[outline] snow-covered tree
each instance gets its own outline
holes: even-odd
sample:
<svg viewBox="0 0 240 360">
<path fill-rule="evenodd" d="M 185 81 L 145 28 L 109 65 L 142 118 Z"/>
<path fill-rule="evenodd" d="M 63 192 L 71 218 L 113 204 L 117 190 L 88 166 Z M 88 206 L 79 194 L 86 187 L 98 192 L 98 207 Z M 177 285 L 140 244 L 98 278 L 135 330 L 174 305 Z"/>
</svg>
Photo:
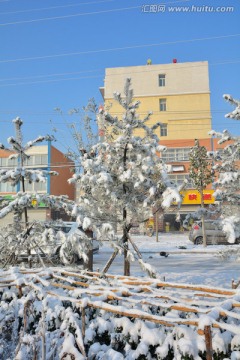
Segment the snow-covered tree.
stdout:
<svg viewBox="0 0 240 360">
<path fill-rule="evenodd" d="M 235 106 L 235 109 L 231 112 L 225 115 L 226 118 L 232 118 L 230 119 L 240 120 L 240 100 L 234 99 L 231 95 L 227 94 L 225 94 L 224 93 L 223 98 L 227 101 L 233 106 Z"/>
<path fill-rule="evenodd" d="M 190 165 L 189 170 L 189 176 L 193 184 L 194 188 L 196 188 L 200 194 L 201 204 L 201 219 L 202 223 L 203 241 L 203 246 L 205 247 L 207 246 L 205 226 L 204 219 L 204 204 L 203 191 L 213 180 L 213 173 L 207 152 L 207 150 L 204 146 L 200 146 L 199 142 L 196 138 L 195 142 L 195 146 L 191 148 L 189 156 Z"/>
<path fill-rule="evenodd" d="M 28 142 L 23 146 L 22 139 L 22 133 L 21 128 L 23 121 L 18 117 L 12 121 L 15 126 L 16 137 L 9 137 L 8 142 L 12 148 L 12 150 L 15 152 L 8 157 L 11 158 L 17 158 L 18 162 L 18 166 L 13 169 L 0 169 L 0 182 L 9 182 L 13 187 L 20 182 L 22 192 L 25 193 L 25 182 L 28 181 L 29 183 L 36 182 L 45 182 L 48 175 L 57 175 L 57 173 L 52 171 L 38 170 L 29 169 L 24 166 L 25 161 L 30 157 L 26 152 L 28 149 L 36 144 L 45 140 L 51 140 L 50 136 L 40 136 L 33 140 Z M 23 207 L 23 210 L 25 219 L 25 223 L 26 229 L 28 224 L 27 207 Z M 0 217 L 4 217 L 7 211 L 5 208 L 5 211 L 1 211 Z M 21 218 L 22 212 L 20 207 L 18 212 Z"/>
<path fill-rule="evenodd" d="M 211 155 L 215 163 L 214 168 L 217 174 L 218 174 L 216 182 L 214 183 L 215 191 L 215 197 L 222 200 L 220 201 L 221 213 L 221 221 L 223 229 L 227 236 L 229 242 L 234 243 L 236 239 L 240 237 L 240 136 L 234 136 L 227 131 L 229 130 L 225 130 L 221 133 L 215 131 L 211 131 L 211 135 L 219 138 L 218 144 L 226 143 L 227 144 L 221 152 L 217 151 Z M 229 95 L 224 95 L 223 98 L 236 107 L 233 111 L 225 115 L 225 117 L 236 120 L 240 120 L 240 101 L 234 99 Z"/>
<path fill-rule="evenodd" d="M 44 245 L 50 245 L 54 249 L 54 242 L 58 240 L 54 235 L 50 227 L 45 224 L 41 223 L 36 219 L 30 222 L 28 216 L 28 209 L 34 206 L 37 207 L 39 203 L 43 202 L 47 207 L 57 209 L 64 209 L 66 213 L 70 214 L 76 204 L 65 196 L 54 196 L 47 194 L 31 193 L 25 191 L 26 182 L 30 183 L 35 182 L 46 182 L 47 176 L 57 175 L 57 172 L 29 168 L 25 166 L 25 162 L 30 156 L 25 152 L 31 147 L 40 142 L 53 139 L 49 136 L 38 136 L 35 140 L 30 141 L 23 145 L 21 127 L 23 123 L 19 117 L 13 120 L 16 132 L 16 137 L 9 137 L 8 142 L 12 148 L 7 150 L 9 150 L 10 158 L 17 158 L 18 166 L 10 168 L 0 168 L 0 182 L 7 182 L 14 186 L 19 183 L 21 190 L 14 196 L 12 200 L 8 200 L 0 199 L 0 218 L 4 218 L 8 214 L 13 213 L 13 224 L 8 224 L 5 228 L 1 229 L 0 254 L 0 261 L 6 265 L 10 263 L 15 263 L 19 254 L 26 253 L 29 259 L 29 263 L 31 266 L 31 253 L 38 254 L 38 259 L 42 262 L 40 257 L 48 255 L 43 251 Z M 65 250 L 70 247 L 65 246 Z"/>
<path fill-rule="evenodd" d="M 66 149 L 66 156 L 71 159 L 75 162 L 77 166 L 77 171 L 80 166 L 81 168 L 81 163 L 79 163 L 80 158 L 79 155 L 89 151 L 92 146 L 97 143 L 98 138 L 97 127 L 97 120 L 98 106 L 94 98 L 90 98 L 86 106 L 81 109 L 77 108 L 70 109 L 66 115 L 60 108 L 55 108 L 55 110 L 61 117 L 66 126 L 66 131 L 64 132 L 64 139 L 66 142 L 66 134 L 68 133 L 70 137 L 71 141 L 71 145 L 69 145 L 69 140 L 66 145 L 63 143 Z M 59 138 L 63 137 L 61 134 L 61 130 L 54 126 L 52 130 L 59 135 Z M 71 117 L 71 121 L 69 123 L 68 118 Z"/>
<path fill-rule="evenodd" d="M 97 114 L 98 116 L 98 106 L 94 98 L 88 100 L 88 104 L 81 109 L 77 108 L 73 108 L 68 111 L 68 113 L 64 113 L 61 108 L 55 108 L 55 110 L 61 117 L 66 126 L 67 133 L 70 135 L 70 141 L 67 142 L 67 146 L 63 143 L 66 149 L 66 153 L 65 154 L 68 158 L 72 159 L 75 164 L 74 172 L 78 173 L 82 171 L 81 159 L 84 154 L 89 152 L 92 146 L 97 143 L 98 139 Z M 88 254 L 88 268 L 91 269 L 93 265 L 93 251 L 90 247 Z M 53 131 L 59 135 L 59 138 L 63 138 L 61 135 L 61 130 L 54 126 Z M 66 143 L 66 132 L 64 132 L 64 138 Z M 69 118 L 71 118 L 69 123 Z"/>
<path fill-rule="evenodd" d="M 179 189 L 170 182 L 167 176 L 166 168 L 158 154 L 166 149 L 159 144 L 159 139 L 155 132 L 161 124 L 157 123 L 153 127 L 146 126 L 151 114 L 149 114 L 142 120 L 138 118 L 136 111 L 139 106 L 139 101 L 133 101 L 133 92 L 130 88 L 131 81 L 127 78 L 123 98 L 119 92 L 114 94 L 115 100 L 124 108 L 124 113 L 121 119 L 111 115 L 102 109 L 99 115 L 109 135 L 104 142 L 100 142 L 91 148 L 89 152 L 82 154 L 81 161 L 83 172 L 73 176 L 70 182 L 79 182 L 80 192 L 79 204 L 75 212 L 78 221 L 85 228 L 90 226 L 95 230 L 101 233 L 101 238 L 110 240 L 115 250 L 115 254 L 123 248 L 124 254 L 124 275 L 130 275 L 130 261 L 129 240 L 136 250 L 129 233 L 133 225 L 137 223 L 146 222 L 152 214 L 153 207 L 156 209 L 169 207 L 173 201 L 180 205 L 181 201 Z M 135 136 L 137 130 L 143 130 L 144 136 Z M 116 228 L 121 229 L 121 238 L 116 237 Z"/>
</svg>

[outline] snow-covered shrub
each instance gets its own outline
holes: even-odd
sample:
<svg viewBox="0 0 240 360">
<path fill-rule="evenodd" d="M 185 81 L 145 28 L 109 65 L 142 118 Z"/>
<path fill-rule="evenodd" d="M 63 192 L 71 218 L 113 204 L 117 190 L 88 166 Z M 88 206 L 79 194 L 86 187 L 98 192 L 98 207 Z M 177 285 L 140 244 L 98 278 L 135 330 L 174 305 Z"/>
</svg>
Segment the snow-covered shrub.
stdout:
<svg viewBox="0 0 240 360">
<path fill-rule="evenodd" d="M 239 358 L 239 310 L 237 306 L 240 296 L 234 291 L 200 286 L 201 290 L 196 293 L 198 286 L 186 285 L 182 295 L 177 287 L 173 293 L 166 288 L 162 289 L 157 286 L 157 280 L 147 279 L 148 291 L 142 287 L 124 284 L 124 279 L 83 272 L 76 273 L 55 268 L 40 270 L 21 270 L 14 268 L 0 273 L 1 282 L 0 293 L 0 358 L 6 360 L 43 360 L 86 359 L 99 360 L 114 359 L 141 360 L 145 359 L 172 360 L 202 360 L 206 358 L 206 343 L 203 335 L 197 330 L 203 330 L 205 325 L 211 325 L 213 358 L 218 360 Z M 233 293 L 225 299 L 221 297 L 211 298 L 205 297 L 206 292 L 212 290 L 211 297 L 216 293 Z M 172 287 L 185 285 L 164 283 Z M 136 283 L 144 280 L 135 278 Z M 193 297 L 189 296 L 191 287 Z M 128 287 L 129 296 L 125 295 Z"/>
<path fill-rule="evenodd" d="M 239 184 L 240 178 L 240 137 L 230 134 L 228 130 L 225 130 L 221 133 L 213 131 L 209 134 L 218 138 L 219 138 L 218 144 L 226 143 L 227 144 L 221 152 L 218 151 L 210 154 L 214 163 L 214 169 L 217 175 L 217 178 L 214 184 L 215 192 L 214 196 L 219 201 L 222 223 L 222 228 L 228 239 L 229 243 L 234 243 L 240 236 L 240 188 Z M 229 95 L 224 95 L 224 98 L 232 105 L 236 106 L 234 111 L 226 115 L 227 118 L 239 120 L 239 112 L 240 102 L 234 99 Z"/>
<path fill-rule="evenodd" d="M 25 152 L 31 147 L 40 142 L 45 141 L 54 140 L 49 135 L 45 136 L 39 136 L 34 140 L 30 141 L 23 145 L 21 128 L 23 121 L 19 118 L 15 118 L 13 122 L 15 126 L 16 134 L 16 138 L 10 137 L 8 140 L 12 150 L 8 149 L 10 158 L 17 158 L 18 166 L 11 169 L 0 168 L 0 182 L 8 182 L 12 185 L 19 184 L 21 190 L 14 196 L 12 200 L 6 201 L 0 198 L 0 219 L 11 213 L 13 214 L 13 223 L 8 225 L 2 229 L 0 239 L 0 263 L 5 266 L 18 263 L 22 260 L 28 262 L 31 267 L 37 263 L 44 265 L 45 259 L 49 263 L 59 263 L 60 257 L 66 263 L 71 263 L 78 258 L 87 259 L 87 253 L 91 245 L 91 241 L 86 241 L 86 237 L 80 241 L 78 237 L 73 235 L 61 239 L 54 229 L 56 224 L 48 222 L 41 222 L 36 219 L 30 222 L 28 218 L 28 209 L 33 207 L 37 208 L 40 203 L 44 203 L 48 208 L 52 208 L 57 210 L 62 209 L 68 214 L 74 214 L 75 202 L 70 200 L 65 195 L 55 196 L 47 194 L 26 192 L 25 187 L 26 183 L 39 182 L 46 182 L 47 176 L 58 174 L 53 171 L 48 171 L 40 169 L 31 169 L 26 166 L 26 161 L 30 156 Z M 84 226 L 87 227 L 86 220 Z M 61 254 L 59 249 L 61 246 Z"/>
</svg>

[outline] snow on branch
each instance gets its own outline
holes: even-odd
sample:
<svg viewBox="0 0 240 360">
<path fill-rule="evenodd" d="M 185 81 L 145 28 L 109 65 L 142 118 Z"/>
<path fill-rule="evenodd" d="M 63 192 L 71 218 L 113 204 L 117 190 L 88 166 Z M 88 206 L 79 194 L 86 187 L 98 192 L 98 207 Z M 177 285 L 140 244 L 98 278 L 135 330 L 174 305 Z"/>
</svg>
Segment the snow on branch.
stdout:
<svg viewBox="0 0 240 360">
<path fill-rule="evenodd" d="M 26 150 L 33 146 L 37 143 L 45 141 L 53 141 L 55 138 L 53 136 L 47 135 L 45 136 L 39 136 L 35 139 L 28 142 L 26 144 L 24 148 L 24 150 Z"/>
<path fill-rule="evenodd" d="M 10 182 L 11 185 L 14 186 L 20 181 L 23 176 L 29 183 L 36 182 L 46 182 L 46 179 L 48 175 L 56 176 L 58 173 L 54 171 L 40 170 L 34 170 L 23 167 L 16 167 L 18 168 L 7 170 L 9 169 L 4 169 L 0 170 L 0 182 Z"/>
<path fill-rule="evenodd" d="M 230 119 L 240 120 L 240 101 L 236 99 L 234 99 L 231 95 L 225 94 L 224 93 L 223 98 L 227 101 L 231 104 L 231 105 L 236 106 L 235 110 L 225 115 L 226 118 L 232 118 Z"/>
</svg>

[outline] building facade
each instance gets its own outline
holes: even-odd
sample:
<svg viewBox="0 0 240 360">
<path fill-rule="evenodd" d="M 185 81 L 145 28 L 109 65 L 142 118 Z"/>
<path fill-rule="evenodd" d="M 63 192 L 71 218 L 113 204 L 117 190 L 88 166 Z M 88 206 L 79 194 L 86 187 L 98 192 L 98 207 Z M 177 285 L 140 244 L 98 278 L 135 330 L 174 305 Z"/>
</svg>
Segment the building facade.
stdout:
<svg viewBox="0 0 240 360">
<path fill-rule="evenodd" d="M 104 101 L 105 108 L 113 115 L 121 117 L 124 109 L 114 100 L 113 93 L 117 91 L 124 94 L 124 86 L 126 78 L 131 78 L 132 87 L 134 92 L 134 98 L 140 101 L 138 114 L 142 119 L 151 111 L 152 115 L 146 124 L 151 126 L 158 122 L 163 125 L 155 131 L 160 139 L 160 144 L 167 146 L 167 151 L 162 155 L 169 169 L 169 177 L 175 182 L 181 184 L 184 179 L 188 178 L 189 162 L 189 151 L 194 144 L 194 140 L 198 139 L 200 144 L 205 146 L 209 151 L 218 149 L 217 140 L 211 138 L 208 134 L 211 128 L 210 90 L 209 85 L 208 62 L 204 61 L 198 62 L 194 62 L 178 63 L 175 58 L 171 64 L 164 64 L 111 68 L 106 69 L 105 75 L 104 86 L 100 88 Z M 187 188 L 183 194 L 183 204 L 180 211 L 182 220 L 186 214 L 197 210 L 200 205 L 200 199 L 199 195 L 192 187 L 191 182 L 188 182 Z M 164 230 L 170 223 L 170 230 L 177 230 L 181 227 L 181 223 L 175 222 L 176 210 L 174 206 L 165 214 L 160 214 L 158 219 L 159 229 Z M 204 197 L 205 204 L 213 203 L 215 200 L 212 195 L 213 191 L 210 186 Z M 144 135 L 139 132 L 135 135 Z"/>
<path fill-rule="evenodd" d="M 209 138 L 208 133 L 211 129 L 210 92 L 209 86 L 208 63 L 204 62 L 175 63 L 159 65 L 152 65 L 112 68 L 106 69 L 104 87 L 100 89 L 104 99 L 105 106 L 112 114 L 121 115 L 123 111 L 121 107 L 113 98 L 113 93 L 117 91 L 123 94 L 124 86 L 126 78 L 131 78 L 132 86 L 134 93 L 134 97 L 141 102 L 139 108 L 138 114 L 143 118 L 150 111 L 153 113 L 149 121 L 149 125 L 159 122 L 163 123 L 158 134 L 162 140 L 176 140 L 198 138 Z"/>
<path fill-rule="evenodd" d="M 25 187 L 26 192 L 37 192 L 42 194 L 57 195 L 67 195 L 73 201 L 75 197 L 75 189 L 73 185 L 68 184 L 67 180 L 72 176 L 72 170 L 74 167 L 74 163 L 69 159 L 60 151 L 52 145 L 50 140 L 47 145 L 33 146 L 26 151 L 26 154 L 30 156 L 26 161 L 24 165 L 26 168 L 39 169 L 58 172 L 58 176 L 48 176 L 45 182 L 32 183 L 30 184 L 26 182 Z M 43 220 L 49 220 L 53 218 L 62 218 L 64 214 L 57 212 L 57 213 L 46 208 L 45 204 L 40 204 L 39 208 L 33 208 L 28 211 L 30 220 L 34 219 Z M 14 168 L 18 166 L 18 160 L 15 158 L 9 159 L 9 156 L 15 153 L 9 150 L 0 150 L 0 168 Z M 17 192 L 21 190 L 21 185 L 11 186 L 8 182 L 4 183 L 0 182 L 0 198 L 11 199 Z M 0 226 L 5 224 L 11 222 L 11 214 L 0 220 Z"/>
</svg>

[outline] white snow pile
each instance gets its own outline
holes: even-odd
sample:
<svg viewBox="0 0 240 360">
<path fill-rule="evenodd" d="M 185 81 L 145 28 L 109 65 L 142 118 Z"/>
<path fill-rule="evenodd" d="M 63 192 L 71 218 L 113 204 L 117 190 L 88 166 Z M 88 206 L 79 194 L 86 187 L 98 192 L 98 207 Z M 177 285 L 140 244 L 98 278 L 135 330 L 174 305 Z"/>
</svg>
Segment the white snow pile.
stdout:
<svg viewBox="0 0 240 360">
<path fill-rule="evenodd" d="M 210 327 L 213 353 L 214 359 L 238 359 L 240 355 L 240 298 L 239 291 L 205 286 L 162 282 L 158 279 L 115 276 L 108 274 L 81 272 L 75 273 L 68 269 L 57 268 L 39 269 L 26 269 L 12 268 L 7 271 L 0 271 L 1 284 L 0 293 L 0 358 L 6 360 L 41 360 L 73 359 L 75 360 L 90 359 L 94 360 L 119 359 L 192 359 L 197 360 L 206 359 L 206 327 Z"/>
</svg>

